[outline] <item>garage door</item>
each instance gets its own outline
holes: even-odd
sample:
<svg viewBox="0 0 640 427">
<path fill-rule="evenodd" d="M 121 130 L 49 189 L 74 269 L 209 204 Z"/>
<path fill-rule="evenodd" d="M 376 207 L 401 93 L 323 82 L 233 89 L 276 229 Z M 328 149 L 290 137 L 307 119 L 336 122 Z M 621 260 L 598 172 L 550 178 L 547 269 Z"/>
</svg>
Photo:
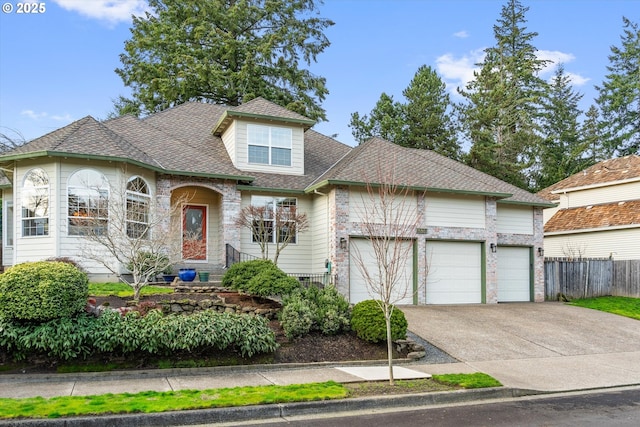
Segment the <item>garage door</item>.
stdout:
<svg viewBox="0 0 640 427">
<path fill-rule="evenodd" d="M 427 241 L 427 261 L 428 267 L 426 300 L 427 304 L 447 304 L 482 303 L 482 288 L 481 243 L 459 242 L 449 242 Z"/>
<path fill-rule="evenodd" d="M 499 246 L 497 253 L 497 264 L 498 302 L 522 302 L 531 300 L 530 248 L 526 247 L 511 247 Z"/>
<path fill-rule="evenodd" d="M 361 301 L 371 299 L 381 299 L 377 296 L 373 296 L 369 293 L 365 279 L 361 270 L 358 266 L 360 257 L 367 268 L 368 274 L 372 277 L 378 277 L 377 261 L 371 243 L 364 239 L 350 238 L 350 288 L 349 301 L 354 304 Z M 396 286 L 393 301 L 398 301 L 394 304 L 413 304 L 413 256 L 412 248 L 413 242 L 409 241 L 403 241 L 402 243 L 409 252 L 406 262 L 401 270 L 399 283 Z"/>
</svg>

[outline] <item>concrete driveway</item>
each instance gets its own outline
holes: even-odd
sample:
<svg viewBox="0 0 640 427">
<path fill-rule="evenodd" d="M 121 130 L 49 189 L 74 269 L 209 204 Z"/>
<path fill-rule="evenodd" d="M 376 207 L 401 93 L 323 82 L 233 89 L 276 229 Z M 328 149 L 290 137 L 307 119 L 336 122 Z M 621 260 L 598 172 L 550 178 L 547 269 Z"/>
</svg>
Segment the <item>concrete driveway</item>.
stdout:
<svg viewBox="0 0 640 427">
<path fill-rule="evenodd" d="M 494 376 L 508 386 L 541 390 L 560 390 L 640 384 L 640 321 L 598 311 L 552 302 L 538 303 L 516 303 L 488 305 L 426 306 L 401 306 L 409 325 L 409 330 L 461 361 L 461 372 L 478 370 Z"/>
</svg>

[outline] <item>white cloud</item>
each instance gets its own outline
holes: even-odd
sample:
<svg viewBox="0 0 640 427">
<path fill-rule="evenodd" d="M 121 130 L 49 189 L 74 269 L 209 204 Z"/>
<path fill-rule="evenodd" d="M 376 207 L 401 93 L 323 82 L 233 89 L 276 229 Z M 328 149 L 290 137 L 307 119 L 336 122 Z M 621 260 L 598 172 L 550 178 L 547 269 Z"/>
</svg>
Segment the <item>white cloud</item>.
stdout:
<svg viewBox="0 0 640 427">
<path fill-rule="evenodd" d="M 543 60 L 549 61 L 545 67 L 541 70 L 540 74 L 544 75 L 545 74 L 551 73 L 556 69 L 557 65 L 561 63 L 566 64 L 574 60 L 575 56 L 569 53 L 565 53 L 558 51 L 538 50 L 536 54 L 537 58 Z"/>
<path fill-rule="evenodd" d="M 128 22 L 132 15 L 141 16 L 148 8 L 147 0 L 54 0 L 59 6 L 67 10 L 77 12 L 84 16 L 94 19 L 105 21 L 111 24 L 115 24 L 119 22 Z"/>
<path fill-rule="evenodd" d="M 460 31 L 459 31 L 453 34 L 454 37 L 459 38 L 465 38 L 469 37 L 469 34 L 464 30 Z"/>
<path fill-rule="evenodd" d="M 450 53 L 442 55 L 436 59 L 436 65 L 438 72 L 443 79 L 449 89 L 454 93 L 457 87 L 463 87 L 474 78 L 473 72 L 479 68 L 475 64 L 480 63 L 484 57 L 484 49 L 479 49 L 470 52 L 460 57 L 457 57 Z"/>
<path fill-rule="evenodd" d="M 22 110 L 20 114 L 29 118 L 33 120 L 39 120 L 47 117 L 49 115 L 45 112 L 37 113 L 35 111 L 31 110 Z"/>
<path fill-rule="evenodd" d="M 29 118 L 36 121 L 45 120 L 51 120 L 61 122 L 70 122 L 73 120 L 70 114 L 66 113 L 62 115 L 51 115 L 46 112 L 36 112 L 32 110 L 23 110 L 20 114 Z"/>
</svg>

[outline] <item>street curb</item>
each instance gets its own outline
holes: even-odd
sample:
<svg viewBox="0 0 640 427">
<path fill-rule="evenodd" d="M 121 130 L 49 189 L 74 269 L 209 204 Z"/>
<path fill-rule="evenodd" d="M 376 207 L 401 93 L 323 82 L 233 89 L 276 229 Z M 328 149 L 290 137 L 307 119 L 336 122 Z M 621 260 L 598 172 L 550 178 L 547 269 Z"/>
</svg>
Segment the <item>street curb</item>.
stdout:
<svg viewBox="0 0 640 427">
<path fill-rule="evenodd" d="M 426 407 L 434 405 L 519 397 L 546 393 L 533 390 L 513 388 L 492 388 L 488 389 L 459 390 L 451 392 L 437 392 L 353 398 L 312 402 L 301 402 L 265 405 L 166 412 L 158 413 L 71 417 L 55 419 L 0 420 L 0 426 L 37 427 L 113 427 L 125 425 L 146 426 L 173 426 L 272 419 L 310 415 L 321 413 L 336 413 L 376 409 L 387 409 L 413 407 Z"/>
</svg>

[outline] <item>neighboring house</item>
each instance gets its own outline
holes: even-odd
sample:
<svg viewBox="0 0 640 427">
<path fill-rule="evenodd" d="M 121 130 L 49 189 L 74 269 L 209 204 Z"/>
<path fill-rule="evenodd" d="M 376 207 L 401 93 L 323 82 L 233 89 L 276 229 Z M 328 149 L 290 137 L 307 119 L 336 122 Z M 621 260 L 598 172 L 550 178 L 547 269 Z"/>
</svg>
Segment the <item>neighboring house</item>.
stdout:
<svg viewBox="0 0 640 427">
<path fill-rule="evenodd" d="M 640 155 L 631 155 L 624 157 L 602 161 L 539 192 L 538 195 L 558 205 L 544 210 L 544 240 L 545 256 L 577 258 L 609 258 L 621 260 L 640 259 Z"/>
<path fill-rule="evenodd" d="M 375 264 L 368 240 L 360 233 L 358 207 L 366 202 L 366 183 L 375 183 L 375 171 L 380 165 L 396 167 L 398 183 L 410 187 L 423 219 L 417 235 L 406 236 L 414 254 L 404 267 L 405 279 L 416 292 L 403 302 L 421 304 L 460 303 L 493 303 L 505 301 L 542 301 L 544 297 L 543 258 L 539 255 L 543 244 L 542 209 L 551 205 L 546 200 L 431 151 L 405 148 L 377 138 L 352 148 L 310 129 L 315 122 L 260 98 L 233 108 L 201 103 L 187 103 L 141 119 L 126 116 L 102 122 L 86 117 L 0 156 L 0 166 L 9 179 L 3 182 L 5 266 L 52 257 L 73 257 L 82 263 L 96 280 L 113 279 L 105 268 L 84 259 L 78 249 L 84 234 L 76 219 L 78 215 L 103 218 L 106 230 L 109 214 L 100 211 L 99 197 L 115 182 L 137 183 L 132 199 L 139 207 L 152 198 L 174 204 L 185 192 L 193 196 L 182 211 L 202 234 L 203 256 L 184 260 L 184 264 L 204 270 L 224 266 L 226 245 L 257 257 L 261 254 L 249 231 L 235 224 L 240 210 L 249 205 L 294 206 L 309 216 L 310 228 L 300 232 L 280 256 L 278 264 L 287 273 L 322 274 L 329 270 L 338 289 L 353 302 L 370 298 L 353 260 L 354 247 Z"/>
</svg>

